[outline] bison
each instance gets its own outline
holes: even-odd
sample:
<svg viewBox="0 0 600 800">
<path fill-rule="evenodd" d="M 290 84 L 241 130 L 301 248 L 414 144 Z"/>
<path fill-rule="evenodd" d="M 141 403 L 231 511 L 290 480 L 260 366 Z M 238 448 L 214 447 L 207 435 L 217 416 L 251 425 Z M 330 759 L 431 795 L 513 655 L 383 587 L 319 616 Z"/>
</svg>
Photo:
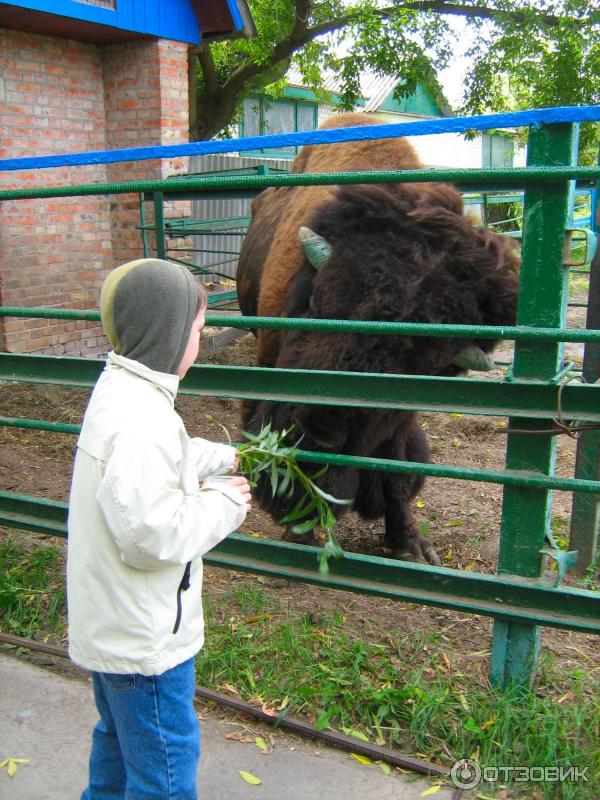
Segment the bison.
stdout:
<svg viewBox="0 0 600 800">
<path fill-rule="evenodd" d="M 240 255 L 237 278 L 240 307 L 244 315 L 483 325 L 510 325 L 515 324 L 518 286 L 518 258 L 512 241 L 476 226 L 464 216 L 461 195 L 448 184 L 378 184 L 268 188 L 253 201 L 251 222 Z M 277 368 L 446 376 L 463 375 L 468 368 L 489 368 L 496 341 L 488 340 L 263 330 L 257 332 L 257 365 Z M 304 449 L 415 462 L 430 462 L 428 441 L 414 412 L 352 407 L 345 408 L 265 401 L 244 403 L 242 414 L 245 429 L 256 434 L 267 421 L 277 431 L 293 428 Z M 352 498 L 354 508 L 364 519 L 385 518 L 385 542 L 395 558 L 440 563 L 432 544 L 420 534 L 410 507 L 424 482 L 421 476 L 332 466 L 317 479 L 320 486 L 335 498 Z M 409 141 L 401 138 L 303 147 L 293 163 L 293 172 L 327 172 L 414 169 L 423 167 Z M 257 502 L 279 520 L 293 508 L 299 497 L 273 497 L 269 480 L 256 489 Z M 373 124 L 373 120 L 361 114 L 343 114 L 326 120 L 324 128 Z M 339 505 L 336 514 L 348 507 Z"/>
</svg>

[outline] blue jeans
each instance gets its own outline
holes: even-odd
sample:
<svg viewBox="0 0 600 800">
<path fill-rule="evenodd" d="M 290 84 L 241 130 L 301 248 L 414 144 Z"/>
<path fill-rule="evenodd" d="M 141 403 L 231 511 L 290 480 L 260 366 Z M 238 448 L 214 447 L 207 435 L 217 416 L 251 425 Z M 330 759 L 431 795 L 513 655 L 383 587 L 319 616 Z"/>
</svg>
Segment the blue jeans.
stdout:
<svg viewBox="0 0 600 800">
<path fill-rule="evenodd" d="M 196 775 L 200 752 L 200 736 L 198 719 L 193 706 L 194 690 L 194 659 L 189 660 L 158 676 L 144 676 L 137 674 L 92 673 L 94 695 L 100 718 L 93 732 L 90 760 L 89 787 L 82 793 L 81 800 L 197 800 Z"/>
</svg>

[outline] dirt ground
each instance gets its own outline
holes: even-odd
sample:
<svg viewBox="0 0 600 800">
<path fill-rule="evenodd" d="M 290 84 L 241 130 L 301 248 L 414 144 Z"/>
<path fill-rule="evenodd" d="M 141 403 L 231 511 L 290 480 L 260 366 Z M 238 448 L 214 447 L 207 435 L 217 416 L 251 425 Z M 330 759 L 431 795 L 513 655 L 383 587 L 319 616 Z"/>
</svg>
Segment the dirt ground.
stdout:
<svg viewBox="0 0 600 800">
<path fill-rule="evenodd" d="M 263 589 L 273 593 L 275 599 L 300 613 L 323 612 L 342 607 L 350 630 L 383 633 L 390 628 L 439 633 L 455 653 L 455 667 L 480 678 L 487 672 L 492 623 L 489 619 L 287 582 L 261 579 Z M 503 488 L 495 484 L 429 478 L 414 510 L 419 522 L 429 523 L 429 535 L 445 566 L 465 570 L 491 573 L 495 572 Z M 75 441 L 74 436 L 0 426 L 0 490 L 64 500 L 68 497 Z M 504 468 L 505 449 L 504 420 L 490 417 L 444 414 L 422 414 L 421 423 L 430 438 L 434 463 L 492 470 Z M 1 414 L 80 424 L 89 391 L 20 384 L 0 384 Z M 190 435 L 222 440 L 223 434 L 214 420 L 226 427 L 234 441 L 242 438 L 237 400 L 179 396 L 176 404 Z M 335 532 L 342 549 L 365 554 L 387 555 L 383 545 L 383 520 L 365 521 L 352 512 L 340 519 Z M 598 665 L 597 643 L 593 637 L 564 631 L 544 629 L 544 647 L 555 653 L 564 669 L 587 663 Z M 254 338 L 248 334 L 215 352 L 200 358 L 208 362 L 238 365 L 254 364 Z M 244 576 L 227 570 L 206 569 L 205 591 L 213 600 Z M 279 539 L 281 530 L 268 515 L 257 509 L 250 514 L 240 531 Z M 567 538 L 572 495 L 568 492 L 555 492 L 553 510 L 556 531 Z M 563 435 L 558 443 L 557 473 L 561 475 L 573 476 L 576 442 Z M 582 309 L 573 309 L 570 327 L 584 325 Z M 569 345 L 568 358 L 581 364 L 581 347 Z M 506 346 L 495 354 L 498 361 L 511 360 L 511 348 Z M 0 538 L 9 532 L 0 528 Z"/>
</svg>

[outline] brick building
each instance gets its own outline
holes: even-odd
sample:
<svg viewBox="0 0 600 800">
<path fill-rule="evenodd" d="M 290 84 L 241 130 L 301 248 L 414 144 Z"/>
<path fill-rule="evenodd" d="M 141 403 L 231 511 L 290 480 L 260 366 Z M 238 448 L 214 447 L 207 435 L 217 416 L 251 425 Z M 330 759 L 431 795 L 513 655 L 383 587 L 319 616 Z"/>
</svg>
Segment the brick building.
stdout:
<svg viewBox="0 0 600 800">
<path fill-rule="evenodd" d="M 0 4 L 0 159 L 186 142 L 188 138 L 188 46 L 199 43 L 201 19 L 203 34 L 234 35 L 245 29 L 232 0 L 205 0 L 200 18 L 197 0 L 96 0 L 16 0 Z M 0 202 L 0 301 L 1 305 L 97 308 L 99 291 L 105 275 L 114 265 L 142 256 L 137 195 L 113 195 Z M 0 317 L 0 349 L 13 352 L 42 352 L 54 354 L 95 354 L 106 349 L 98 323 Z M 0 189 L 81 184 L 165 177 L 187 171 L 186 158 L 22 171 L 0 171 Z M 166 213 L 184 214 L 186 204 L 179 204 Z"/>
</svg>

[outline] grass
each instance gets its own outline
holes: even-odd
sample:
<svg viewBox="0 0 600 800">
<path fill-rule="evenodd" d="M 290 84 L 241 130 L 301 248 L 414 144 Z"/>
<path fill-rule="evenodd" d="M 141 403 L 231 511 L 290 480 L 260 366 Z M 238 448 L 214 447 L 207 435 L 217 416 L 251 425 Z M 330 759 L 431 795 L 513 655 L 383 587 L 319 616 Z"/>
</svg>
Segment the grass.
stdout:
<svg viewBox="0 0 600 800">
<path fill-rule="evenodd" d="M 578 583 L 581 588 L 587 589 L 593 591 L 600 591 L 600 551 L 596 556 L 592 564 L 590 564 L 585 573 L 580 579 Z"/>
<path fill-rule="evenodd" d="M 61 550 L 53 546 L 37 547 L 30 552 L 13 538 L 9 537 L 0 542 L 0 627 L 3 631 L 26 637 L 32 637 L 39 632 L 62 638 L 66 630 L 66 600 L 64 582 L 64 567 Z"/>
<path fill-rule="evenodd" d="M 361 624 L 361 635 L 352 629 L 342 609 L 321 616 L 318 607 L 304 614 L 293 603 L 280 603 L 268 592 L 268 578 L 243 578 L 214 601 L 205 600 L 206 645 L 197 660 L 198 682 L 216 690 L 235 690 L 244 700 L 265 703 L 276 712 L 307 719 L 321 729 L 332 728 L 448 766 L 460 758 L 473 758 L 486 766 L 586 767 L 590 782 L 511 785 L 507 794 L 497 785 L 481 785 L 478 798 L 523 797 L 532 800 L 588 800 L 600 778 L 600 689 L 597 666 L 564 669 L 548 651 L 542 658 L 536 690 L 498 693 L 486 682 L 487 652 L 465 653 L 465 646 L 437 632 L 418 630 L 409 632 Z M 27 548 L 17 535 L 0 542 L 0 629 L 25 637 L 65 637 L 64 568 L 60 548 L 36 544 L 36 549 Z"/>
<path fill-rule="evenodd" d="M 510 796 L 567 800 L 589 799 L 591 788 L 600 778 L 600 687 L 591 681 L 594 677 L 582 670 L 562 671 L 548 653 L 542 659 L 537 690 L 497 693 L 481 675 L 475 680 L 451 666 L 454 655 L 437 634 L 417 631 L 408 634 L 391 631 L 374 643 L 350 634 L 340 613 L 334 613 L 314 623 L 311 615 L 296 617 L 288 610 L 277 607 L 265 592 L 247 583 L 207 607 L 207 643 L 198 661 L 199 681 L 205 686 L 233 688 L 244 699 L 268 703 L 275 711 L 308 717 L 321 729 L 329 727 L 367 737 L 370 741 L 420 755 L 448 766 L 460 758 L 472 757 L 485 766 L 587 767 L 590 783 L 526 784 Z M 500 787 L 491 785 L 479 788 L 489 796 Z"/>
</svg>

